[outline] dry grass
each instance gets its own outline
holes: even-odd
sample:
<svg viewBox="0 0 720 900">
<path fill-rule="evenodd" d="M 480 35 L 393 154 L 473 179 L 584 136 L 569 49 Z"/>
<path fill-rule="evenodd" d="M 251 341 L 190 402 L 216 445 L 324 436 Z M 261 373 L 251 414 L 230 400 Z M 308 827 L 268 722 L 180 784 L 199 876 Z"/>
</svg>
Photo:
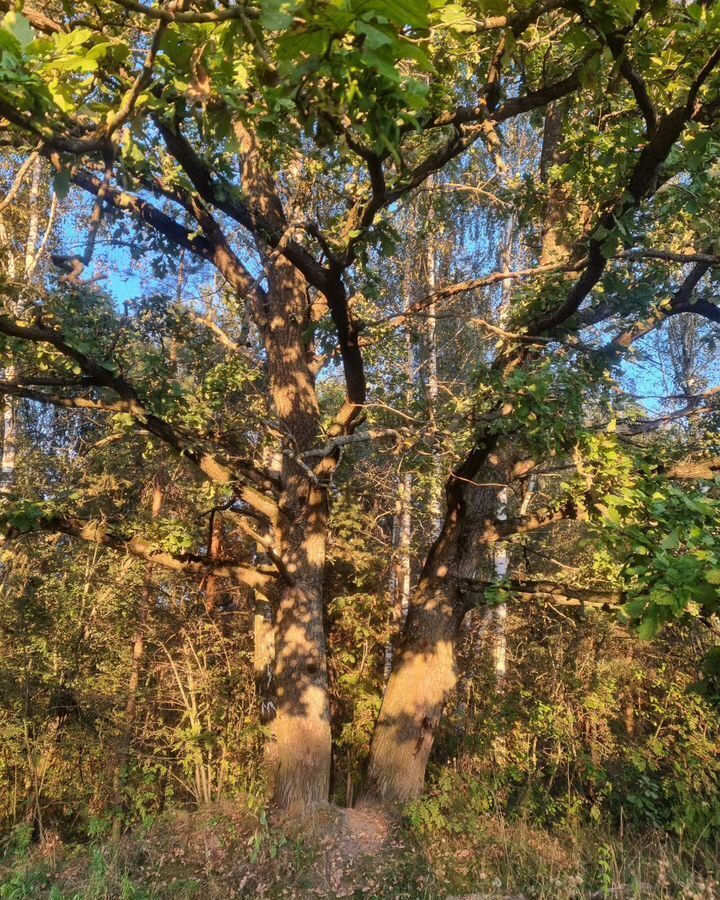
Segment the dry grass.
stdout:
<svg viewBox="0 0 720 900">
<path fill-rule="evenodd" d="M 90 846 L 65 848 L 55 835 L 46 846 L 6 858 L 0 865 L 0 899 L 41 898 L 56 900 L 215 900 L 222 898 L 416 898 L 420 900 L 454 897 L 566 900 L 573 898 L 678 898 L 682 900 L 719 900 L 717 847 L 690 845 L 656 832 L 621 837 L 587 829 L 555 833 L 491 817 L 480 819 L 471 834 L 434 833 L 419 835 L 379 810 L 345 811 L 325 805 L 310 815 L 270 817 L 241 803 L 222 803 L 194 812 L 172 812 L 157 819 L 150 828 Z"/>
</svg>

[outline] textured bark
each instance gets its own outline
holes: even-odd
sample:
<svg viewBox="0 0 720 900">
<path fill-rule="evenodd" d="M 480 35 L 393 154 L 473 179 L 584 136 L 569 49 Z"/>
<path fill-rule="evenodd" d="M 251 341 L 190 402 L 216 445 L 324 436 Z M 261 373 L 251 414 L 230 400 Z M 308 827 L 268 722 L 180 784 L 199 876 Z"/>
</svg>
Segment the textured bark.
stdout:
<svg viewBox="0 0 720 900">
<path fill-rule="evenodd" d="M 368 773 L 368 794 L 380 800 L 406 802 L 422 793 L 426 769 L 439 720 L 458 679 L 456 653 L 459 631 L 469 605 L 464 589 L 465 579 L 472 577 L 477 569 L 483 549 L 479 536 L 486 518 L 493 515 L 497 490 L 464 484 L 445 519 L 440 535 L 429 553 L 419 584 L 412 598 L 402 638 L 386 688 L 380 713 L 375 727 Z"/>
<path fill-rule="evenodd" d="M 408 614 L 411 585 L 411 562 L 410 547 L 412 532 L 411 501 L 412 497 L 412 473 L 404 473 L 398 482 L 396 511 L 393 522 L 393 546 L 395 553 L 390 579 L 391 587 L 390 594 L 393 602 L 392 617 L 394 635 L 400 633 Z M 394 649 L 394 641 L 390 640 L 386 646 L 385 655 L 384 677 L 386 681 L 391 672 Z"/>
<path fill-rule="evenodd" d="M 302 465 L 297 455 L 314 446 L 320 437 L 320 413 L 315 389 L 313 351 L 304 337 L 312 318 L 306 278 L 284 255 L 267 250 L 287 243 L 290 237 L 287 219 L 256 139 L 238 123 L 235 130 L 243 153 L 243 190 L 263 220 L 263 231 L 258 233 L 258 247 L 266 255 L 267 291 L 255 298 L 253 313 L 265 346 L 272 404 L 282 437 L 279 512 L 273 527 L 274 552 L 282 560 L 287 576 L 279 590 L 275 632 L 275 684 L 276 710 L 272 725 L 274 746 L 268 750 L 268 758 L 275 760 L 275 771 L 271 773 L 275 802 L 282 807 L 326 801 L 329 796 L 331 756 L 330 717 L 322 587 L 325 562 L 328 511 L 326 491 L 318 479 Z M 326 461 L 330 471 L 335 463 Z"/>
<path fill-rule="evenodd" d="M 275 800 L 280 807 L 326 801 L 329 796 L 331 752 L 330 716 L 322 592 L 327 522 L 327 505 L 324 491 L 299 483 L 305 476 L 287 472 L 288 500 L 292 495 L 292 508 L 287 510 L 288 518 L 281 530 L 282 557 L 297 582 L 283 589 L 277 616 L 275 677 L 277 711 L 273 724 L 277 758 L 277 771 L 275 777 Z M 288 460 L 287 469 L 295 464 Z"/>
<path fill-rule="evenodd" d="M 426 377 L 426 399 L 430 421 L 435 424 L 438 411 L 439 389 L 437 334 L 437 305 L 433 300 L 428 307 L 428 317 L 424 336 Z M 443 523 L 442 506 L 443 458 L 438 454 L 433 457 L 428 509 L 431 539 L 435 540 L 440 533 Z M 426 241 L 425 273 L 426 277 L 423 292 L 428 296 L 433 296 L 437 288 L 437 249 L 433 226 L 434 211 L 431 207 L 428 213 L 428 235 Z M 434 179 L 432 175 L 428 182 L 428 186 L 431 192 L 434 185 Z"/>
<path fill-rule="evenodd" d="M 548 195 L 543 224 L 541 252 L 539 261 L 541 266 L 557 262 L 568 254 L 568 248 L 560 235 L 560 229 L 567 215 L 568 199 L 567 191 L 562 183 L 550 179 L 550 171 L 553 166 L 563 163 L 565 159 L 560 151 L 566 115 L 565 103 L 559 101 L 548 105 L 545 118 L 540 165 L 540 177 L 543 184 L 547 186 Z"/>
<path fill-rule="evenodd" d="M 436 571 L 422 580 L 411 603 L 404 634 L 403 644 L 397 654 L 374 733 L 368 777 L 370 794 L 380 799 L 403 802 L 418 796 L 423 790 L 425 773 L 437 726 L 444 707 L 457 681 L 455 650 L 458 628 L 462 618 L 462 606 L 458 601 L 457 587 Z"/>
<path fill-rule="evenodd" d="M 211 516 L 208 545 L 208 559 L 214 561 L 222 558 L 224 539 L 222 515 L 218 512 Z M 224 597 L 224 580 L 212 574 L 207 577 L 205 585 L 205 603 L 206 611 L 210 614 L 214 613 L 222 604 Z"/>
<path fill-rule="evenodd" d="M 266 341 L 272 401 L 281 425 L 290 438 L 284 448 L 280 477 L 282 488 L 279 504 L 280 513 L 275 528 L 275 549 L 294 583 L 286 583 L 280 593 L 276 626 L 275 685 L 277 708 L 272 727 L 275 744 L 272 754 L 278 764 L 273 778 L 276 803 L 282 807 L 326 801 L 330 792 L 331 738 L 322 590 L 327 536 L 327 501 L 326 492 L 296 460 L 295 454 L 311 447 L 320 436 L 319 413 L 312 371 L 303 337 L 310 309 L 304 280 L 288 261 L 276 259 L 268 277 Z"/>
</svg>

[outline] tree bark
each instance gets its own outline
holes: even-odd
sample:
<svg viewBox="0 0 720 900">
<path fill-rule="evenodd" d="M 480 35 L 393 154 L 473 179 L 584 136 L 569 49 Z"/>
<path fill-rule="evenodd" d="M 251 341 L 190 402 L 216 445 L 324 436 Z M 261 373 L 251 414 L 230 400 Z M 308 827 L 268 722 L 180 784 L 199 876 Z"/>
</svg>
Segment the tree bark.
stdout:
<svg viewBox="0 0 720 900">
<path fill-rule="evenodd" d="M 459 601 L 457 585 L 449 584 L 439 566 L 422 579 L 412 600 L 401 647 L 397 653 L 374 732 L 368 776 L 368 793 L 377 799 L 404 802 L 418 796 L 422 792 L 426 769 L 437 726 L 444 707 L 457 682 L 455 651 L 458 628 L 463 616 L 463 607 Z"/>
<path fill-rule="evenodd" d="M 282 807 L 326 801 L 330 791 L 331 733 L 322 587 L 325 562 L 328 512 L 326 490 L 300 463 L 296 455 L 310 448 L 320 436 L 320 419 L 312 372 L 303 336 L 310 310 L 304 279 L 290 263 L 278 257 L 268 276 L 268 320 L 265 325 L 271 393 L 275 411 L 288 438 L 284 445 L 280 477 L 282 487 L 279 504 L 280 513 L 275 528 L 275 548 L 291 579 L 280 589 L 276 625 L 275 682 L 277 709 L 273 724 L 277 769 L 274 774 L 275 802 Z"/>
<path fill-rule="evenodd" d="M 275 634 L 275 673 L 276 713 L 272 723 L 274 746 L 267 756 L 276 760 L 276 770 L 270 774 L 276 804 L 281 807 L 302 806 L 328 800 L 332 749 L 322 587 L 325 562 L 328 510 L 326 489 L 318 477 L 301 462 L 299 455 L 314 446 L 320 436 L 320 414 L 314 379 L 314 353 L 305 335 L 311 322 L 311 304 L 304 275 L 284 256 L 274 251 L 258 233 L 256 242 L 266 261 L 267 291 L 255 299 L 253 312 L 265 347 L 271 399 L 282 437 L 279 513 L 273 527 L 274 551 L 282 561 L 287 575 L 278 591 Z M 238 123 L 235 128 L 243 155 L 242 188 L 282 242 L 291 233 L 269 169 L 254 136 Z M 333 466 L 332 459 L 327 461 L 329 471 Z"/>
<path fill-rule="evenodd" d="M 412 598 L 402 638 L 386 688 L 373 737 L 368 774 L 367 794 L 376 799 L 393 802 L 405 802 L 420 795 L 424 786 L 425 774 L 437 727 L 444 708 L 458 681 L 456 654 L 459 631 L 470 604 L 464 588 L 465 580 L 475 575 L 483 548 L 479 536 L 483 522 L 494 513 L 497 490 L 481 486 L 450 479 L 457 492 L 457 498 L 451 502 L 439 536 L 429 553 L 417 588 Z"/>
<path fill-rule="evenodd" d="M 408 613 L 411 587 L 411 561 L 410 548 L 412 533 L 411 502 L 412 496 L 412 473 L 404 473 L 398 480 L 396 510 L 393 523 L 393 545 L 395 556 L 392 566 L 390 582 L 391 584 L 390 593 L 393 603 L 392 615 L 393 625 L 393 635 L 386 645 L 385 652 L 384 679 L 387 680 L 391 672 L 394 649 L 395 636 L 401 632 Z"/>
<path fill-rule="evenodd" d="M 330 784 L 331 738 L 328 682 L 322 592 L 327 522 L 327 505 L 324 491 L 296 483 L 306 476 L 287 472 L 286 478 L 293 500 L 287 521 L 281 529 L 280 539 L 283 559 L 296 580 L 295 585 L 287 585 L 282 592 L 277 614 L 275 676 L 277 711 L 273 724 L 277 761 L 275 781 L 275 802 L 285 808 L 298 803 L 304 805 L 328 800 Z"/>
</svg>

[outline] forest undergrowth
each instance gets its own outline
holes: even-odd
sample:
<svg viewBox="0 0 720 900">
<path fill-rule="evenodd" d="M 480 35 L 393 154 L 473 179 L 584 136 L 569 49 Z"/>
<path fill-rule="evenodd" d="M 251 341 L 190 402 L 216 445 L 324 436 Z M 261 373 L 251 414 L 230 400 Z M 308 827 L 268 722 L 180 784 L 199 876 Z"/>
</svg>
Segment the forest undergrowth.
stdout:
<svg viewBox="0 0 720 900">
<path fill-rule="evenodd" d="M 489 815 L 475 817 L 470 829 L 459 833 L 445 829 L 419 830 L 406 819 L 386 821 L 386 813 L 373 812 L 375 828 L 346 821 L 347 811 L 328 805 L 296 822 L 286 816 L 266 816 L 237 802 L 218 804 L 194 812 L 171 811 L 117 839 L 97 839 L 85 845 L 67 845 L 54 833 L 40 846 L 23 846 L 21 833 L 0 867 L 0 897 L 63 900 L 179 900 L 234 897 L 465 898 L 560 898 L 681 898 L 685 900 L 715 900 L 720 894 L 717 866 L 718 845 L 686 840 L 659 830 L 614 832 L 598 827 L 546 829 Z"/>
<path fill-rule="evenodd" d="M 7 828 L 0 868 L 0 897 L 63 900 L 257 897 L 480 898 L 674 898 L 712 900 L 719 896 L 720 776 L 717 715 L 710 701 L 696 690 L 692 666 L 682 659 L 690 634 L 671 629 L 655 644 L 642 643 L 600 613 L 576 624 L 525 613 L 509 619 L 509 636 L 514 662 L 502 692 L 493 687 L 494 674 L 480 617 L 466 636 L 465 649 L 474 648 L 458 698 L 438 738 L 427 788 L 422 798 L 394 810 L 364 802 L 361 776 L 383 660 L 378 651 L 352 672 L 347 659 L 336 660 L 335 705 L 343 712 L 334 777 L 334 802 L 308 811 L 274 811 L 256 774 L 262 751 L 253 717 L 238 718 L 193 743 L 183 731 L 183 719 L 146 724 L 146 743 L 136 745 L 137 760 L 129 770 L 122 816 L 112 804 L 111 767 L 103 783 L 100 752 L 88 766 L 87 796 L 63 782 L 63 767 L 75 766 L 79 752 L 94 756 L 87 722 L 65 721 L 52 753 L 56 754 L 42 786 L 43 834 L 27 819 Z M 337 613 L 334 632 L 341 644 L 360 625 L 356 603 Z M 196 703 L 212 723 L 217 684 L 195 677 Z M 208 784 L 222 785 L 217 795 L 201 799 L 191 795 L 202 763 Z M 164 766 L 158 763 L 158 740 L 174 737 L 175 759 Z M 217 634 L 198 627 L 192 638 L 199 659 L 204 638 L 217 643 Z M 366 606 L 363 626 L 370 631 L 373 617 Z M 225 650 L 238 639 L 225 635 Z M 171 666 L 157 674 L 173 677 Z"/>
</svg>

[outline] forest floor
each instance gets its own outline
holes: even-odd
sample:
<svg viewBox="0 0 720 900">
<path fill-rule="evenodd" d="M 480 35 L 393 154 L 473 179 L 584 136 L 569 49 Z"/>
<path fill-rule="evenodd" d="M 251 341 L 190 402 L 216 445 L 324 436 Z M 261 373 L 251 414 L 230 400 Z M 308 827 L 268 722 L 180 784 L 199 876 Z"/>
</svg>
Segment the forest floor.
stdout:
<svg viewBox="0 0 720 900">
<path fill-rule="evenodd" d="M 224 900 L 228 898 L 417 898 L 421 900 L 570 900 L 574 898 L 680 898 L 684 900 L 720 900 L 717 848 L 687 846 L 658 832 L 612 837 L 574 831 L 556 833 L 489 817 L 470 835 L 442 833 L 419 835 L 404 822 L 376 808 L 341 809 L 327 805 L 306 816 L 271 816 L 226 803 L 199 811 L 167 813 L 119 838 L 104 837 L 83 846 L 67 845 L 49 831 L 42 846 L 17 848 L 0 860 L 0 899 L 66 900 Z"/>
</svg>

